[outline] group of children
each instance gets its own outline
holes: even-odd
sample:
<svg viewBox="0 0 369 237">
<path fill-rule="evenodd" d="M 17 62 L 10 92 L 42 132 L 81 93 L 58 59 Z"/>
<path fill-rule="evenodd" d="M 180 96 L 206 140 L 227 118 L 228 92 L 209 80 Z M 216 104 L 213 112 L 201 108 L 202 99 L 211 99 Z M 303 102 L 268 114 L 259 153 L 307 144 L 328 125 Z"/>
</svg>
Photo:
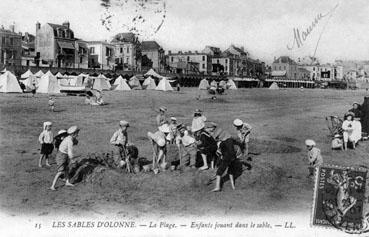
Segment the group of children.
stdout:
<svg viewBox="0 0 369 237">
<path fill-rule="evenodd" d="M 53 136 L 52 127 L 52 123 L 48 121 L 43 123 L 43 130 L 39 137 L 39 141 L 41 145 L 41 154 L 38 165 L 41 169 L 43 161 L 44 160 L 47 167 L 51 167 L 49 160 L 50 156 L 55 148 L 57 152 L 55 160 L 57 165 L 57 173 L 54 178 L 50 189 L 55 191 L 55 186 L 59 178 L 62 178 L 65 182 L 65 186 L 74 186 L 69 181 L 68 171 L 70 161 L 74 158 L 73 147 L 78 144 L 77 136 L 78 138 L 79 129 L 77 126 L 73 126 L 66 130 L 60 130 L 56 136 Z"/>
<path fill-rule="evenodd" d="M 169 122 L 166 117 L 167 108 L 160 106 L 156 120 L 158 128 L 156 132 L 148 132 L 148 137 L 151 142 L 153 150 L 153 159 L 152 168 L 155 174 L 162 170 L 168 169 L 169 165 L 166 161 L 167 144 L 176 144 L 179 152 L 179 167 L 171 166 L 172 170 L 177 169 L 196 169 L 196 162 L 197 154 L 200 153 L 202 160 L 202 166 L 197 169 L 202 170 L 209 169 L 209 165 L 213 170 L 217 165 L 217 170 L 215 178 L 215 188 L 211 191 L 220 191 L 221 177 L 227 169 L 231 184 L 234 189 L 234 182 L 235 160 L 238 158 L 247 157 L 248 153 L 248 147 L 249 137 L 252 127 L 239 119 L 235 119 L 233 124 L 238 134 L 238 138 L 234 138 L 226 131 L 221 128 L 214 122 L 208 122 L 206 117 L 203 115 L 201 110 L 195 109 L 191 126 L 187 126 L 181 123 L 178 123 L 176 117 L 171 117 Z"/>
</svg>

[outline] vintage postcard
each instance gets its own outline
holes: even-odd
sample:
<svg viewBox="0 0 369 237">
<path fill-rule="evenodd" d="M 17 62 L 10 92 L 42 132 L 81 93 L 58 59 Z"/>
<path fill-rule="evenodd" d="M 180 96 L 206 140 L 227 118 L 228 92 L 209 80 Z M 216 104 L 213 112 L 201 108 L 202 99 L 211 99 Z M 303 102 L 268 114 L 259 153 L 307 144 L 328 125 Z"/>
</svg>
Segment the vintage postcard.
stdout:
<svg viewBox="0 0 369 237">
<path fill-rule="evenodd" d="M 231 0 L 0 0 L 0 236 L 300 236 L 346 236 L 350 234 L 369 236 L 368 180 L 369 120 L 369 42 L 367 18 L 369 7 L 368 1 L 318 0 Z"/>
</svg>

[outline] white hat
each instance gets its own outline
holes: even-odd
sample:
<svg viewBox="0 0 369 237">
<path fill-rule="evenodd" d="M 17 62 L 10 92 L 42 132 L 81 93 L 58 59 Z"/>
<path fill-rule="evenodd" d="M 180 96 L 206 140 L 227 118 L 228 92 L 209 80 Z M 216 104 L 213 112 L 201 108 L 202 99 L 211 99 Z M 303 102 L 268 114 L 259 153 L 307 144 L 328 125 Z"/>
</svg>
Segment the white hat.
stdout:
<svg viewBox="0 0 369 237">
<path fill-rule="evenodd" d="M 121 120 L 119 123 L 120 126 L 124 126 L 129 127 L 129 122 L 125 121 L 126 120 Z"/>
<path fill-rule="evenodd" d="M 159 111 L 163 111 L 163 112 L 167 111 L 167 108 L 163 106 L 159 108 Z"/>
<path fill-rule="evenodd" d="M 43 126 L 44 131 L 46 128 L 46 126 L 51 126 L 52 124 L 52 122 L 48 121 L 46 122 L 45 123 L 44 121 Z"/>
<path fill-rule="evenodd" d="M 311 140 L 312 139 L 307 139 L 305 142 L 306 146 L 316 146 L 316 145 L 315 141 Z"/>
<path fill-rule="evenodd" d="M 80 130 L 79 129 L 77 126 L 72 126 L 67 130 L 68 134 L 72 134 Z"/>
<path fill-rule="evenodd" d="M 172 117 L 169 119 L 176 121 L 177 121 L 176 117 Z"/>
<path fill-rule="evenodd" d="M 164 124 L 159 127 L 159 131 L 163 132 L 164 133 L 170 133 L 170 129 L 168 124 Z"/>
<path fill-rule="evenodd" d="M 67 133 L 67 131 L 63 129 L 59 131 L 58 130 L 58 135 L 65 133 Z"/>
<path fill-rule="evenodd" d="M 334 136 L 335 138 L 339 138 L 342 137 L 338 134 L 335 134 Z"/>
<path fill-rule="evenodd" d="M 204 128 L 205 127 L 205 123 L 204 122 L 200 122 L 198 123 L 194 123 L 191 129 L 192 132 L 196 132 Z"/>
<path fill-rule="evenodd" d="M 242 126 L 243 125 L 243 121 L 240 119 L 236 119 L 233 121 L 233 125 L 237 127 Z"/>
</svg>

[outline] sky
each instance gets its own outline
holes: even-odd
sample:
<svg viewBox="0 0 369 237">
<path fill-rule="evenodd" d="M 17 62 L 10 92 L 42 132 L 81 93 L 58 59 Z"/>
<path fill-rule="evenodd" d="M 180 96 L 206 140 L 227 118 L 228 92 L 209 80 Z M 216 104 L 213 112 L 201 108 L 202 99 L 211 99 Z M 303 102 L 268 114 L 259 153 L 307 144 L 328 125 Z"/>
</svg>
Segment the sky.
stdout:
<svg viewBox="0 0 369 237">
<path fill-rule="evenodd" d="M 315 55 L 322 63 L 329 62 L 333 63 L 335 59 L 352 60 L 369 60 L 369 26 L 368 22 L 369 4 L 368 0 L 327 0 L 323 1 L 313 0 L 167 0 L 34 0 L 0 0 L 0 24 L 7 28 L 10 24 L 15 23 L 17 32 L 27 32 L 35 34 L 35 22 L 60 24 L 68 19 L 76 37 L 86 40 L 110 40 L 115 34 L 130 30 L 140 34 L 140 40 L 156 40 L 166 51 L 170 50 L 174 51 L 201 50 L 207 45 L 219 47 L 223 50 L 227 49 L 231 44 L 244 47 L 250 53 L 251 57 L 260 59 L 270 64 L 274 58 L 283 55 L 290 56 L 296 60 L 305 56 L 313 56 L 317 47 Z M 294 40 L 294 29 L 299 29 L 302 45 L 292 47 Z M 301 33 L 311 26 L 310 34 Z M 102 2 L 110 2 L 109 7 L 103 6 Z M 107 19 L 111 22 L 105 21 L 103 25 L 102 19 Z M 314 21 L 316 26 L 311 27 Z"/>
</svg>

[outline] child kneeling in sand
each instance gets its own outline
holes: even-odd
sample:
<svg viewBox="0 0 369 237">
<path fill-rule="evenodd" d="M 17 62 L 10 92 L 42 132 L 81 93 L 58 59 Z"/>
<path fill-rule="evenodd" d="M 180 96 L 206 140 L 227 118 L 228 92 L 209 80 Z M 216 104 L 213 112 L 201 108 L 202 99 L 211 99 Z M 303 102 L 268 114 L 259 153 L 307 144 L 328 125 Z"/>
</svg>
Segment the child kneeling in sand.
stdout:
<svg viewBox="0 0 369 237">
<path fill-rule="evenodd" d="M 309 173 L 308 177 L 312 177 L 314 174 L 315 167 L 316 168 L 323 164 L 323 158 L 322 158 L 320 149 L 316 147 L 316 143 L 313 140 L 309 139 L 305 141 L 305 142 L 308 152 L 309 168 L 308 166 L 309 172 Z"/>
<path fill-rule="evenodd" d="M 57 173 L 54 178 L 52 185 L 50 188 L 52 190 L 56 190 L 55 187 L 57 180 L 64 174 L 66 181 L 65 185 L 68 186 L 75 186 L 69 182 L 69 172 L 68 172 L 70 160 L 74 157 L 73 151 L 73 147 L 78 143 L 77 137 L 78 137 L 79 130 L 77 126 L 72 126 L 67 130 L 68 136 L 64 138 L 59 147 L 58 153 L 57 153 L 56 157 L 57 169 Z"/>
</svg>

